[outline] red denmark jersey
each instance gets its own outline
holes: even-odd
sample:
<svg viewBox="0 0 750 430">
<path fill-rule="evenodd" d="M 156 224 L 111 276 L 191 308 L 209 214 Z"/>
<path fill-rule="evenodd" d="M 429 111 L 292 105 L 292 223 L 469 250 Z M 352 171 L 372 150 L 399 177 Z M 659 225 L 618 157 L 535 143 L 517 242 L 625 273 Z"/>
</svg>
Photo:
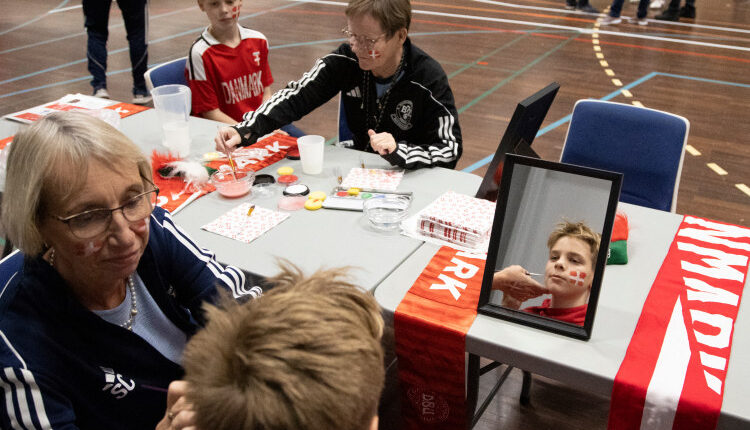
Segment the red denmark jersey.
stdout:
<svg viewBox="0 0 750 430">
<path fill-rule="evenodd" d="M 210 33 L 207 28 L 192 45 L 186 67 L 186 74 L 192 94 L 192 114 L 197 115 L 217 108 L 237 121 L 241 121 L 244 113 L 257 109 L 262 102 L 264 88 L 272 84 L 273 80 L 268 61 L 268 42 L 262 33 L 239 26 L 241 41 L 237 47 L 231 48 L 218 42 Z"/>
<path fill-rule="evenodd" d="M 549 299 L 545 299 L 541 306 L 523 308 L 523 311 L 539 315 L 554 318 L 566 322 L 575 324 L 581 326 L 584 324 L 587 310 L 587 304 L 570 308 L 550 308 L 551 300 Z"/>
</svg>

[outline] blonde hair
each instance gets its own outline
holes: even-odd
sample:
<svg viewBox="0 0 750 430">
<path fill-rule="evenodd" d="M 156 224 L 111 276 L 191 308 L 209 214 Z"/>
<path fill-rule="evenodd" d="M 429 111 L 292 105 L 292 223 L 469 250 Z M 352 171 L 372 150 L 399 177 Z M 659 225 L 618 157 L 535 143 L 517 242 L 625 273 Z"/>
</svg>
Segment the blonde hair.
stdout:
<svg viewBox="0 0 750 430">
<path fill-rule="evenodd" d="M 388 37 L 392 37 L 396 32 L 402 28 L 409 29 L 411 18 L 411 7 L 410 0 L 350 0 L 345 10 L 345 16 L 350 17 L 359 16 L 367 14 L 372 15 L 381 25 Z"/>
<path fill-rule="evenodd" d="M 138 147 L 126 136 L 102 120 L 81 112 L 61 112 L 50 114 L 35 122 L 14 137 L 8 156 L 5 189 L 2 204 L 2 223 L 9 240 L 24 253 L 31 256 L 37 255 L 45 249 L 44 241 L 38 228 L 41 217 L 59 203 L 49 201 L 51 195 L 59 195 L 66 199 L 78 192 L 86 180 L 89 163 L 93 160 L 112 165 L 114 171 L 130 163 L 138 166 L 141 176 L 148 180 L 152 177 L 150 164 Z"/>
<path fill-rule="evenodd" d="M 601 235 L 593 231 L 588 225 L 581 221 L 575 222 L 564 220 L 556 225 L 554 230 L 551 233 L 548 239 L 547 245 L 550 250 L 562 237 L 571 237 L 582 241 L 590 247 L 592 266 L 596 264 L 597 257 L 600 245 Z"/>
<path fill-rule="evenodd" d="M 204 305 L 208 324 L 192 338 L 185 350 L 183 363 L 191 390 L 188 397 L 195 407 L 198 428 L 221 430 L 258 429 L 291 429 L 326 430 L 335 428 L 357 430 L 367 429 L 377 411 L 377 406 L 384 382 L 383 350 L 380 342 L 384 326 L 379 307 L 373 296 L 347 281 L 347 272 L 341 269 L 320 271 L 307 278 L 292 264 L 282 261 L 280 274 L 269 281 L 275 286 L 258 299 L 240 305 L 225 295 L 218 306 Z"/>
</svg>

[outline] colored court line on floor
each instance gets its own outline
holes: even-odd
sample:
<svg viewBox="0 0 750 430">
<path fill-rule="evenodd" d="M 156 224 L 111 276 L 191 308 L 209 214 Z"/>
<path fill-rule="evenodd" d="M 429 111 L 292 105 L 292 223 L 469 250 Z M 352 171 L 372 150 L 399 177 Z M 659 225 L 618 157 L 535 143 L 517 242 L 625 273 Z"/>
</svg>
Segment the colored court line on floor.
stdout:
<svg viewBox="0 0 750 430">
<path fill-rule="evenodd" d="M 708 79 L 697 77 L 658 72 L 651 72 L 621 88 L 629 90 L 657 76 L 663 76 L 678 79 L 694 80 L 714 84 L 735 86 L 745 88 L 750 88 L 748 84 Z M 536 137 L 541 136 L 568 122 L 572 115 L 568 115 L 559 119 L 543 128 L 537 133 Z M 472 172 L 487 165 L 492 159 L 494 153 L 461 170 L 464 172 Z M 618 89 L 599 99 L 606 101 L 613 99 L 621 94 L 621 90 Z"/>
<path fill-rule="evenodd" d="M 4 31 L 0 31 L 0 36 L 1 36 L 16 30 L 27 26 L 47 16 L 47 12 L 44 13 L 24 22 Z M 69 2 L 69 0 L 64 0 L 52 10 L 59 8 L 63 6 Z"/>
</svg>

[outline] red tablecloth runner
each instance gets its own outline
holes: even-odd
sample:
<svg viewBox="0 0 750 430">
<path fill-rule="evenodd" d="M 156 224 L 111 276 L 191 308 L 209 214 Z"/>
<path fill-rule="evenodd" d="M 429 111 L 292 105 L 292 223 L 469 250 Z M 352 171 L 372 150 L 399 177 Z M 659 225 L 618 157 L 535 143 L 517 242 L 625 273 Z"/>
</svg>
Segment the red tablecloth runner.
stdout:
<svg viewBox="0 0 750 430">
<path fill-rule="evenodd" d="M 694 217 L 686 216 L 680 226 L 646 300 L 637 326 L 615 380 L 609 418 L 609 429 L 715 429 L 720 412 L 735 320 L 737 316 L 750 258 L 750 229 Z M 748 363 L 734 363 L 744 367 Z"/>
<path fill-rule="evenodd" d="M 399 361 L 399 376 L 402 392 L 402 413 L 406 429 L 438 429 L 453 430 L 465 428 L 467 421 L 465 385 L 465 335 L 475 318 L 481 286 L 486 255 L 465 253 L 449 247 L 442 247 L 435 255 L 396 309 L 394 320 L 396 351 Z"/>
<path fill-rule="evenodd" d="M 172 212 L 188 201 L 202 196 L 214 190 L 214 186 L 208 185 L 200 189 L 186 189 L 186 185 L 182 178 L 162 178 L 157 171 L 163 161 L 155 161 L 165 157 L 161 154 L 155 153 L 152 157 L 152 164 L 154 183 L 160 188 L 160 192 L 158 205 Z M 237 170 L 250 170 L 257 171 L 284 158 L 289 150 L 297 145 L 296 138 L 287 135 L 273 134 L 248 147 L 268 150 L 268 156 L 260 160 L 251 160 L 255 163 L 244 164 Z M 223 164 L 228 164 L 228 161 L 212 161 L 208 165 L 217 169 Z"/>
</svg>

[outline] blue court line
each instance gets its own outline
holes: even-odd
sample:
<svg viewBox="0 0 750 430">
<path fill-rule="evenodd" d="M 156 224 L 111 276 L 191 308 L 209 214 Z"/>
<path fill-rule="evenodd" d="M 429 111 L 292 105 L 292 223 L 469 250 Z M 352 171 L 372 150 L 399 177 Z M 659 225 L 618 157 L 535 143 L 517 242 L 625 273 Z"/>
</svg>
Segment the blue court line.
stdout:
<svg viewBox="0 0 750 430">
<path fill-rule="evenodd" d="M 0 35 L 4 35 L 8 33 L 33 23 L 49 15 L 46 11 L 44 14 L 39 15 L 36 17 L 9 29 L 0 32 Z M 51 9 L 52 10 L 57 9 L 63 6 L 69 2 L 69 0 L 63 0 L 59 5 Z"/>
<path fill-rule="evenodd" d="M 646 75 L 599 99 L 599 100 L 608 101 L 621 94 L 622 89 L 629 90 L 657 76 L 662 76 L 680 79 L 684 79 L 716 84 L 735 86 L 745 88 L 750 88 L 750 84 L 747 84 L 703 78 L 690 76 L 659 72 L 651 72 Z M 554 129 L 570 121 L 572 114 L 566 116 L 541 129 L 536 135 L 536 137 L 541 136 Z M 494 156 L 494 153 L 461 170 L 464 172 L 472 172 L 488 164 Z"/>
</svg>

